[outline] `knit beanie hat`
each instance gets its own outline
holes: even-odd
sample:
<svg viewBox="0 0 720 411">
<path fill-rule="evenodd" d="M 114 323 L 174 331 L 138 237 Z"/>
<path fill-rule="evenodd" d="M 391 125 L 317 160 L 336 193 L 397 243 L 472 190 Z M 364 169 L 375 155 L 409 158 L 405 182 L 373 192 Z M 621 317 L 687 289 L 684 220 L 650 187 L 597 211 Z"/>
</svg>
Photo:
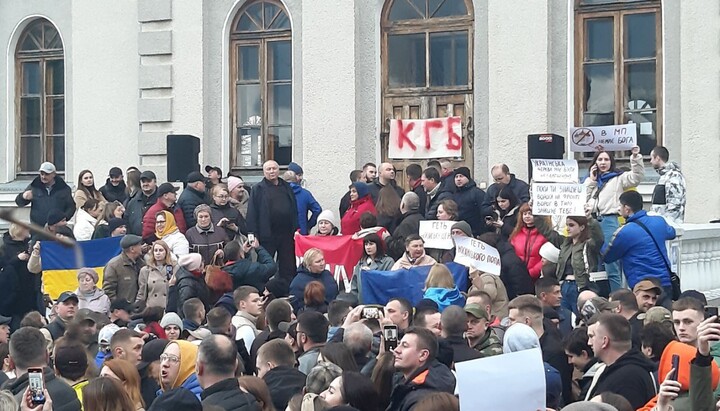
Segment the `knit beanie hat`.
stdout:
<svg viewBox="0 0 720 411">
<path fill-rule="evenodd" d="M 553 263 L 558 263 L 560 250 L 551 243 L 546 241 L 541 247 L 539 251 L 540 256 Z"/>
<path fill-rule="evenodd" d="M 464 221 L 460 221 L 458 222 L 457 222 L 451 226 L 451 230 L 455 230 L 456 229 L 460 230 L 469 237 L 473 237 L 472 230 L 471 226 L 466 222 Z"/>
<path fill-rule="evenodd" d="M 288 170 L 292 171 L 297 175 L 303 175 L 304 173 L 302 167 L 298 164 L 294 162 L 291 162 L 288 166 Z"/>
<path fill-rule="evenodd" d="M 362 182 L 354 182 L 352 185 L 356 190 L 358 194 L 358 199 L 362 198 L 368 195 L 369 195 L 369 189 L 367 184 Z"/>
<path fill-rule="evenodd" d="M 77 275 L 78 281 L 80 281 L 83 276 L 88 275 L 92 278 L 95 284 L 97 284 L 99 280 L 99 276 L 97 272 L 93 269 L 91 268 L 85 267 L 78 270 Z"/>
<path fill-rule="evenodd" d="M 564 411 L 619 411 L 611 405 L 603 403 L 599 403 L 588 401 L 579 401 L 566 406 L 561 409 Z"/>
<path fill-rule="evenodd" d="M 178 314 L 173 312 L 167 312 L 160 321 L 160 325 L 163 329 L 170 325 L 174 325 L 178 327 L 182 331 L 184 330 L 183 323 Z"/>
<path fill-rule="evenodd" d="M 240 178 L 233 176 L 229 176 L 227 179 L 227 183 L 229 192 L 231 192 L 238 187 L 243 184 L 243 182 Z"/>
<path fill-rule="evenodd" d="M 196 271 L 200 269 L 202 265 L 202 256 L 197 253 L 189 253 L 179 257 L 178 262 L 179 265 L 189 271 Z"/>
<path fill-rule="evenodd" d="M 540 347 L 539 339 L 536 333 L 532 328 L 525 324 L 519 323 L 515 323 L 506 330 L 503 340 L 503 353 L 508 353 L 531 349 Z"/>
<path fill-rule="evenodd" d="M 456 169 L 455 168 L 455 173 L 458 174 L 460 174 L 464 176 L 470 180 L 472 180 L 471 173 L 468 167 L 460 167 Z"/>
<path fill-rule="evenodd" d="M 126 226 L 127 228 L 127 222 L 125 219 L 119 218 L 111 218 L 108 222 L 108 229 L 110 234 L 118 228 L 122 226 Z"/>
<path fill-rule="evenodd" d="M 317 220 L 318 223 L 322 221 L 326 221 L 330 222 L 333 226 L 333 227 L 337 227 L 337 225 L 334 214 L 331 210 L 326 209 L 321 212 Z"/>
</svg>

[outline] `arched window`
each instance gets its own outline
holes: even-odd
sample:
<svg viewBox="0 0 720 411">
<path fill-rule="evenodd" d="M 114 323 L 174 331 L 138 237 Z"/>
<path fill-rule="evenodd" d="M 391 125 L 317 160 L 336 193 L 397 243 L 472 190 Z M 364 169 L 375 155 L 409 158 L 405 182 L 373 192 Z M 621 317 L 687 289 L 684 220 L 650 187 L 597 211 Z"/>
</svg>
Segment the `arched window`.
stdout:
<svg viewBox="0 0 720 411">
<path fill-rule="evenodd" d="M 65 170 L 65 131 L 64 68 L 63 45 L 60 35 L 53 24 L 44 19 L 37 19 L 29 24 L 21 34 L 16 51 L 16 88 L 17 92 L 16 133 L 19 151 L 17 169 L 18 173 L 37 171 L 41 163 L 45 161 L 53 162 L 59 171 Z"/>
<path fill-rule="evenodd" d="M 232 121 L 231 168 L 260 167 L 265 160 L 274 159 L 281 165 L 290 164 L 292 156 L 292 63 L 291 26 L 287 12 L 279 1 L 271 0 L 250 2 L 240 10 L 234 20 L 231 35 L 231 99 Z"/>
<path fill-rule="evenodd" d="M 472 168 L 473 157 L 472 150 L 473 37 L 473 12 L 471 0 L 386 0 L 382 16 L 382 50 L 381 55 L 383 70 L 382 88 L 383 140 L 381 145 L 383 161 L 388 160 L 388 130 L 389 119 L 416 119 L 461 116 L 463 127 L 463 156 L 455 159 L 456 166 L 468 164 Z M 409 161 L 394 160 L 394 164 L 400 174 Z M 405 181 L 402 177 L 396 181 Z"/>
</svg>

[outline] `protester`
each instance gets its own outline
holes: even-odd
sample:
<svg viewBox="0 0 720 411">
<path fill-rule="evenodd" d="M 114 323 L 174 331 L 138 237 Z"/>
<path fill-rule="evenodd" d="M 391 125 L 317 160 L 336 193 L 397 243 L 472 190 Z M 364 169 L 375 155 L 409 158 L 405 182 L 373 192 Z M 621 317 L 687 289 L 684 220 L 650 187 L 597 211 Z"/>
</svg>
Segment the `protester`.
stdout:
<svg viewBox="0 0 720 411">
<path fill-rule="evenodd" d="M 325 267 L 326 265 L 323 251 L 317 248 L 311 248 L 304 253 L 303 257 L 303 261 L 290 285 L 290 289 L 291 303 L 295 312 L 299 312 L 304 306 L 304 294 L 305 288 L 310 281 L 320 281 L 325 287 L 325 298 L 327 303 L 335 299 L 338 293 L 338 286 L 333 276 Z"/>
<path fill-rule="evenodd" d="M 186 185 L 177 201 L 177 205 L 181 210 L 187 227 L 192 227 L 197 223 L 194 215 L 194 211 L 199 204 L 209 204 L 209 199 L 206 194 L 206 185 L 204 176 L 199 171 L 191 171 L 186 178 Z"/>
<path fill-rule="evenodd" d="M 423 298 L 433 301 L 437 304 L 439 312 L 441 312 L 450 305 L 465 306 L 465 299 L 456 285 L 451 272 L 444 264 L 436 264 L 432 265 L 425 282 Z"/>
<path fill-rule="evenodd" d="M 336 407 L 346 405 L 353 407 L 360 411 L 374 411 L 378 409 L 377 393 L 370 379 L 360 373 L 351 371 L 344 371 L 341 376 L 334 379 L 327 390 L 323 391 L 319 396 L 331 407 Z"/>
<path fill-rule="evenodd" d="M 363 303 L 362 294 L 362 284 L 361 279 L 363 271 L 377 270 L 382 271 L 387 271 L 393 268 L 394 260 L 385 253 L 385 248 L 384 243 L 377 234 L 372 233 L 365 236 L 363 240 L 363 255 L 354 268 L 351 283 L 351 292 L 357 297 L 359 302 Z"/>
<path fill-rule="evenodd" d="M 392 270 L 407 269 L 414 267 L 432 265 L 437 263 L 433 258 L 425 254 L 424 241 L 418 234 L 411 234 L 405 238 L 405 253 L 395 263 L 392 268 Z"/>
<path fill-rule="evenodd" d="M 216 262 L 214 265 L 220 265 L 224 256 L 223 248 L 229 241 L 226 231 L 220 227 L 216 227 L 212 222 L 210 205 L 202 204 L 195 209 L 194 214 L 197 221 L 196 225 L 187 230 L 186 237 L 189 244 L 190 252 L 200 254 L 204 265 L 210 265 Z"/>
<path fill-rule="evenodd" d="M 99 207 L 101 212 L 107 201 L 99 190 L 95 186 L 93 173 L 89 170 L 82 170 L 79 174 L 75 192 L 73 198 L 77 210 L 80 210 L 85 204 L 90 199 L 94 200 Z"/>
<path fill-rule="evenodd" d="M 535 284 L 535 296 L 539 299 L 543 306 L 551 309 L 557 313 L 559 322 L 559 329 L 562 336 L 566 336 L 573 329 L 572 318 L 572 314 L 570 310 L 562 306 L 562 302 L 561 285 L 555 277 L 541 277 Z"/>
<path fill-rule="evenodd" d="M 705 312 L 702 303 L 693 298 L 685 297 L 673 303 L 672 308 L 672 320 L 677 337 L 680 342 L 694 346 L 696 346 L 698 341 L 698 327 L 705 318 Z"/>
<path fill-rule="evenodd" d="M 163 240 L 158 240 L 153 243 L 151 252 L 147 254 L 145 258 L 146 264 L 140 271 L 138 278 L 138 291 L 135 303 L 143 307 L 166 307 L 167 303 L 168 285 L 171 278 L 176 275 L 179 269 L 177 262 L 173 259 L 171 251 L 168 245 Z"/>
<path fill-rule="evenodd" d="M 162 317 L 159 324 L 163 330 L 166 337 L 169 341 L 174 341 L 179 340 L 184 329 L 183 321 L 177 313 L 171 312 L 166 312 Z"/>
<path fill-rule="evenodd" d="M 261 411 L 275 411 L 267 384 L 260 378 L 255 376 L 244 376 L 238 378 L 239 385 L 241 390 L 251 395 L 256 400 Z"/>
<path fill-rule="evenodd" d="M 78 309 L 88 308 L 93 311 L 108 316 L 111 303 L 108 297 L 97 285 L 99 278 L 98 274 L 95 269 L 85 267 L 78 270 L 77 278 L 79 286 L 74 292 L 78 297 Z"/>
<path fill-rule="evenodd" d="M 470 171 L 467 167 L 461 167 L 455 170 L 454 184 L 458 187 L 452 198 L 458 206 L 458 219 L 466 222 L 471 226 L 472 230 L 473 236 L 477 236 L 487 231 L 484 225 L 482 217 L 478 211 L 485 199 L 485 192 L 476 186 L 475 182 L 472 178 Z"/>
<path fill-rule="evenodd" d="M 126 211 L 124 217 L 128 222 L 128 232 L 138 236 L 143 235 L 144 229 L 144 217 L 148 212 L 150 207 L 154 205 L 159 197 L 159 193 L 157 185 L 156 176 L 154 172 L 147 170 L 140 174 L 140 189 L 131 194 L 125 205 Z M 151 234 L 148 227 L 148 235 Z M 130 179 L 130 173 L 127 178 Z"/>
<path fill-rule="evenodd" d="M 403 194 L 399 194 L 390 184 L 381 188 L 377 195 L 377 199 L 375 202 L 375 208 L 377 212 L 376 218 L 377 216 L 378 225 L 384 227 L 390 232 L 394 232 L 399 223 L 402 218 L 403 211 L 401 208 L 401 203 Z M 419 207 L 419 199 L 418 201 L 418 209 Z"/>
<path fill-rule="evenodd" d="M 302 349 L 302 355 L 298 356 L 299 370 L 307 375 L 317 363 L 317 359 L 321 348 L 327 340 L 328 325 L 328 321 L 322 314 L 312 311 L 302 313 L 298 316 L 297 325 L 298 346 Z"/>
<path fill-rule="evenodd" d="M 100 193 L 108 203 L 118 202 L 122 203 L 126 201 L 128 197 L 126 190 L 127 186 L 123 180 L 123 174 L 121 169 L 117 167 L 111 167 L 105 185 L 99 188 Z"/>
<path fill-rule="evenodd" d="M 300 393 L 305 385 L 306 377 L 303 373 L 293 367 L 295 363 L 295 356 L 292 349 L 288 343 L 281 339 L 276 339 L 263 344 L 258 351 L 256 367 L 258 371 L 258 377 L 262 378 L 267 384 L 270 392 L 273 404 L 276 410 L 283 410 L 287 407 L 287 403 L 293 395 Z"/>
<path fill-rule="evenodd" d="M 101 376 L 91 381 L 82 389 L 83 401 L 82 405 L 84 410 L 113 411 L 129 411 L 138 409 L 121 383 L 115 378 Z"/>
<path fill-rule="evenodd" d="M 397 198 L 401 198 L 404 194 L 404 190 L 398 186 L 395 180 L 396 173 L 393 165 L 389 163 L 381 163 L 377 173 L 377 177 L 368 181 L 368 187 L 374 203 L 377 205 L 380 195 L 381 188 L 388 186 L 396 192 Z M 366 172 L 366 179 L 370 173 Z"/>
<path fill-rule="evenodd" d="M 175 222 L 175 218 L 173 214 L 166 210 L 158 212 L 155 218 L 155 236 L 158 240 L 154 242 L 161 241 L 166 245 L 169 250 L 165 252 L 173 259 L 177 259 L 178 257 L 189 253 L 189 242 L 185 235 L 181 233 Z"/>
<path fill-rule="evenodd" d="M 72 387 L 79 401 L 82 402 L 82 388 L 89 383 L 86 373 L 88 369 L 88 357 L 84 345 L 80 342 L 71 338 L 63 337 L 57 341 L 53 353 L 53 370 L 58 378 Z"/>
<path fill-rule="evenodd" d="M 188 229 L 182 208 L 177 203 L 177 193 L 178 188 L 174 186 L 171 183 L 167 182 L 161 184 L 157 189 L 157 201 L 147 209 L 142 219 L 142 238 L 146 243 L 150 243 L 155 240 L 156 222 L 156 216 L 161 211 L 167 211 L 173 214 L 175 221 L 180 232 L 184 234 Z"/>
<path fill-rule="evenodd" d="M 639 317 L 640 313 L 635 295 L 630 290 L 622 289 L 612 293 L 609 300 L 612 302 L 616 302 L 619 304 L 616 310 L 616 313 L 622 315 L 630 323 L 632 335 L 632 344 L 633 348 L 640 348 L 640 333 L 643 327 L 643 320 Z"/>
<path fill-rule="evenodd" d="M 258 409 L 258 404 L 254 397 L 241 390 L 238 379 L 234 377 L 238 365 L 236 348 L 232 341 L 224 336 L 214 335 L 204 339 L 197 350 L 197 363 L 195 367 L 199 384 L 203 390 L 200 396 L 203 406 L 215 405 L 227 410 L 244 411 L 242 410 L 253 411 Z"/>
<path fill-rule="evenodd" d="M 104 363 L 100 373 L 100 377 L 107 377 L 115 379 L 120 382 L 135 406 L 134 410 L 139 411 L 144 409 L 145 405 L 143 401 L 140 389 L 140 385 L 141 379 L 136 366 L 125 360 L 119 359 L 112 359 Z"/>
<path fill-rule="evenodd" d="M 120 239 L 121 254 L 109 260 L 104 269 L 103 276 L 103 290 L 110 300 L 122 299 L 128 302 L 135 302 L 138 290 L 138 279 L 139 273 L 144 264 L 142 257 L 142 238 L 136 235 L 129 234 Z"/>
<path fill-rule="evenodd" d="M 517 256 L 524 262 L 528 269 L 529 274 L 534 283 L 541 276 L 543 264 L 540 252 L 543 245 L 547 242 L 547 238 L 541 233 L 535 225 L 535 220 L 530 206 L 525 202 L 518 209 L 516 215 L 519 216 L 511 234 L 509 236 L 509 240 L 513 247 Z M 538 217 L 545 220 L 546 225 L 550 225 L 547 217 Z M 505 230 L 505 224 L 502 229 Z"/>
<path fill-rule="evenodd" d="M 125 212 L 124 206 L 118 201 L 111 201 L 106 204 L 102 211 L 102 213 L 93 231 L 92 239 L 106 238 L 111 236 L 112 231 L 109 226 L 111 221 L 115 220 L 122 219 Z M 125 226 L 127 226 L 127 222 L 123 220 Z"/>
<path fill-rule="evenodd" d="M 2 237 L 2 244 L 0 248 L 0 298 L 0 314 L 12 317 L 12 329 L 17 329 L 22 318 L 28 313 L 40 309 L 41 293 L 41 276 L 31 272 L 28 267 L 31 254 L 37 254 L 34 250 L 30 253 L 30 232 L 25 228 L 13 223 Z"/>
<path fill-rule="evenodd" d="M 233 299 L 237 312 L 232 318 L 232 323 L 236 330 L 235 341 L 242 341 L 248 353 L 250 352 L 255 338 L 259 333 L 257 326 L 258 318 L 261 314 L 262 310 L 262 305 L 258 290 L 250 286 L 241 286 L 236 289 L 233 294 Z"/>
<path fill-rule="evenodd" d="M 466 336 L 470 346 L 480 354 L 480 358 L 502 354 L 502 342 L 495 334 L 489 326 L 489 316 L 483 307 L 473 304 L 467 304 L 464 309 L 467 316 L 467 327 Z"/>
<path fill-rule="evenodd" d="M 210 293 L 204 280 L 203 271 L 204 266 L 201 255 L 196 253 L 191 253 L 181 257 L 178 262 L 179 268 L 175 278 L 175 284 L 170 286 L 171 289 L 174 285 L 177 295 L 176 306 L 170 308 L 170 298 L 168 298 L 168 307 L 173 311 L 177 311 L 181 309 L 185 301 L 194 298 L 198 298 L 203 302 L 206 307 L 210 307 Z M 169 291 L 169 296 L 173 292 Z"/>
<path fill-rule="evenodd" d="M 101 204 L 91 197 L 90 199 L 84 201 L 82 206 L 77 211 L 75 217 L 75 224 L 73 228 L 73 232 L 74 236 L 77 241 L 86 241 L 92 239 L 96 224 L 103 210 Z"/>
<path fill-rule="evenodd" d="M 377 167 L 374 163 L 370 162 L 365 164 L 362 169 L 362 173 L 361 175 L 362 181 L 368 184 L 372 183 L 377 176 Z"/>
<path fill-rule="evenodd" d="M 25 188 L 23 192 L 17 195 L 15 202 L 19 207 L 24 207 L 31 203 L 30 220 L 34 225 L 45 226 L 48 220 L 48 216 L 52 210 L 58 210 L 68 221 L 72 218 L 76 210 L 75 203 L 72 197 L 71 189 L 61 177 L 57 175 L 56 168 L 52 163 L 43 162 L 38 170 L 39 176 L 34 178 L 32 182 Z"/>
<path fill-rule="evenodd" d="M 77 294 L 67 291 L 62 293 L 61 293 L 56 302 L 56 317 L 44 327 L 40 329 L 41 332 L 49 346 L 52 350 L 53 342 L 64 335 L 68 325 L 73 319 L 74 319 L 79 301 Z"/>
<path fill-rule="evenodd" d="M 339 229 L 336 222 L 335 217 L 331 210 L 325 210 L 320 213 L 317 220 L 318 227 L 315 235 L 320 236 L 334 236 L 339 234 Z"/>
<path fill-rule="evenodd" d="M 339 213 L 339 217 L 342 219 L 347 211 L 350 207 L 351 199 L 350 200 L 351 193 L 349 189 L 345 194 L 340 200 Z M 356 182 L 362 182 L 364 183 L 362 175 L 362 170 L 352 170 L 349 176 L 351 185 Z"/>
<path fill-rule="evenodd" d="M 160 357 L 161 362 L 160 377 L 160 384 L 161 388 L 158 394 L 180 387 L 188 389 L 199 399 L 202 390 L 195 371 L 198 348 L 198 346 L 183 340 L 178 340 L 169 342 Z"/>
<path fill-rule="evenodd" d="M 237 208 L 233 207 L 230 200 L 231 196 L 229 190 L 226 186 L 220 184 L 215 186 L 211 189 L 212 201 L 210 205 L 211 209 L 211 220 L 214 225 L 224 228 L 229 239 L 234 239 L 239 236 L 243 236 L 247 234 L 247 225 L 244 216 Z"/>
<path fill-rule="evenodd" d="M 230 198 L 229 199 L 229 203 L 233 208 L 237 209 L 244 218 L 246 218 L 249 199 L 249 192 L 244 186 L 244 182 L 242 178 L 235 176 L 229 176 L 227 179 L 227 184 Z"/>
<path fill-rule="evenodd" d="M 384 315 L 386 319 L 390 320 L 391 323 L 396 325 L 401 333 L 409 327 L 413 317 L 413 306 L 409 301 L 401 297 L 397 297 L 389 300 L 384 309 Z M 356 306 L 355 311 L 359 310 Z"/>
<path fill-rule="evenodd" d="M 592 348 L 588 343 L 587 327 L 578 327 L 571 331 L 563 340 L 563 347 L 568 358 L 568 362 L 574 367 L 573 382 L 573 401 L 580 399 L 585 398 L 590 387 L 592 380 L 597 372 L 603 365 L 594 355 Z"/>
<path fill-rule="evenodd" d="M 440 174 L 436 169 L 430 167 L 424 170 L 421 179 L 421 184 L 424 189 L 425 203 L 425 208 L 421 210 L 427 220 L 431 220 L 436 219 L 438 214 L 440 205 L 443 201 L 452 199 L 453 194 L 450 188 L 441 183 Z M 423 197 L 418 193 L 419 198 Z"/>
<path fill-rule="evenodd" d="M 650 162 L 653 167 L 660 176 L 657 184 L 655 185 L 651 199 L 652 211 L 664 217 L 669 221 L 676 224 L 682 224 L 684 220 L 686 201 L 686 182 L 678 164 L 674 162 L 669 161 L 669 153 L 666 147 L 661 146 L 657 146 L 650 152 Z"/>
<path fill-rule="evenodd" d="M 504 240 L 498 235 L 494 233 L 486 233 L 478 237 L 481 241 L 497 249 L 500 256 L 501 266 L 500 278 L 505 287 L 508 298 L 512 299 L 519 295 L 534 293 L 534 288 L 532 284 L 532 279 L 529 274 L 526 266 L 515 253 L 511 244 Z"/>
<path fill-rule="evenodd" d="M 301 235 L 308 235 L 315 226 L 318 221 L 322 208 L 311 192 L 303 187 L 300 183 L 298 177 L 295 172 L 288 170 L 283 174 L 282 179 L 288 183 L 292 189 L 297 203 L 297 208 L 299 231 Z"/>
</svg>

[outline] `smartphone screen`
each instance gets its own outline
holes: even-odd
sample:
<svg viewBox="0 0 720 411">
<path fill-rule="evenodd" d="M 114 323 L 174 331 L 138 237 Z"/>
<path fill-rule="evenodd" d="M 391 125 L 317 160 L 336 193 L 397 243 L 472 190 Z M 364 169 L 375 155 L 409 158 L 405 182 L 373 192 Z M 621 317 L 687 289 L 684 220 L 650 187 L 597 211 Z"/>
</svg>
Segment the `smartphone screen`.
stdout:
<svg viewBox="0 0 720 411">
<path fill-rule="evenodd" d="M 383 330 L 384 346 L 386 351 L 392 351 L 397 348 L 398 342 L 398 329 L 397 325 L 383 325 Z"/>
<path fill-rule="evenodd" d="M 705 308 L 706 318 L 708 318 L 714 316 L 718 316 L 718 307 L 710 306 L 706 306 Z"/>
<path fill-rule="evenodd" d="M 675 354 L 672 357 L 672 367 L 674 370 L 670 377 L 669 378 L 670 380 L 677 381 L 679 364 L 679 355 Z"/>
<path fill-rule="evenodd" d="M 247 237 L 248 237 L 248 242 L 252 245 L 255 241 L 255 237 L 253 233 L 249 233 Z"/>
<path fill-rule="evenodd" d="M 33 404 L 44 404 L 45 400 L 44 393 L 44 383 L 43 368 L 29 368 L 28 371 L 28 377 L 29 387 Z"/>
</svg>

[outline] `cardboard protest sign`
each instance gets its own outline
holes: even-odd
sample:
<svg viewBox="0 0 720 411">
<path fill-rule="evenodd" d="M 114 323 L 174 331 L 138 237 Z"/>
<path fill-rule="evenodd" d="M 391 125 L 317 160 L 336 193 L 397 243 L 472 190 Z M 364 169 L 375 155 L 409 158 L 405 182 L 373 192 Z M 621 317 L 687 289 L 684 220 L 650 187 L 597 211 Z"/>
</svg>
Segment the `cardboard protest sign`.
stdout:
<svg viewBox="0 0 720 411">
<path fill-rule="evenodd" d="M 461 410 L 505 411 L 534 411 L 546 409 L 546 389 L 544 365 L 540 348 L 535 348 L 505 354 L 455 363 Z"/>
<path fill-rule="evenodd" d="M 501 263 L 498 250 L 483 242 L 470 237 L 453 236 L 452 238 L 455 244 L 456 254 L 454 261 L 468 267 L 477 269 L 480 271 L 496 275 L 500 275 L 501 269 Z"/>
<path fill-rule="evenodd" d="M 317 248 L 323 251 L 326 264 L 326 269 L 332 273 L 336 282 L 338 282 L 340 291 L 350 291 L 350 280 L 353 274 L 354 267 L 358 262 L 363 254 L 363 239 L 353 240 L 351 235 L 346 236 L 295 236 L 295 245 L 296 265 L 299 266 L 302 262 L 302 258 L 305 252 L 311 248 Z"/>
<path fill-rule="evenodd" d="M 532 174 L 533 181 L 538 182 L 553 182 L 574 183 L 578 183 L 578 165 L 576 160 L 572 159 L 531 159 L 533 169 Z"/>
<path fill-rule="evenodd" d="M 427 158 L 462 157 L 462 126 L 460 117 L 447 117 L 443 118 L 416 120 L 390 120 L 390 127 L 388 157 L 395 159 L 418 159 Z"/>
<path fill-rule="evenodd" d="M 581 184 L 538 183 L 533 183 L 532 186 L 533 215 L 546 215 L 585 216 L 584 206 L 587 200 L 586 193 L 586 187 Z"/>
<path fill-rule="evenodd" d="M 451 237 L 451 228 L 455 221 L 448 221 L 433 220 L 429 221 L 420 221 L 419 232 L 420 237 L 424 240 L 424 244 L 425 248 L 439 249 L 444 250 L 449 250 L 453 248 L 454 244 Z"/>
<path fill-rule="evenodd" d="M 602 150 L 613 151 L 629 150 L 637 144 L 637 124 L 629 123 L 630 124 L 593 127 L 576 127 L 570 128 L 570 150 L 576 152 L 595 152 L 600 146 Z"/>
</svg>

